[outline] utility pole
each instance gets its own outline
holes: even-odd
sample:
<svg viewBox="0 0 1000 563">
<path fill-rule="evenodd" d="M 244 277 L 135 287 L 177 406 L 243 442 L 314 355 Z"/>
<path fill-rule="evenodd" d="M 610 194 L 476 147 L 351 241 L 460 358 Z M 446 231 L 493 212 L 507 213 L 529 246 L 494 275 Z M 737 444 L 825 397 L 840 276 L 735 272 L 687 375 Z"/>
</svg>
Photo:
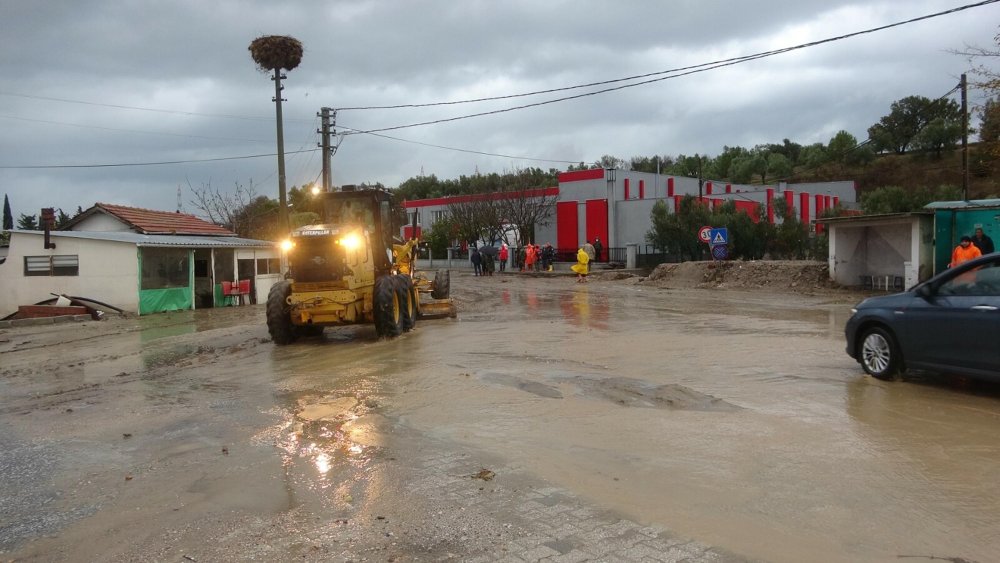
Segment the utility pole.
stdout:
<svg viewBox="0 0 1000 563">
<path fill-rule="evenodd" d="M 963 199 L 968 202 L 969 178 L 968 149 L 968 135 L 969 123 L 967 103 L 967 78 L 964 72 L 961 76 L 960 86 L 961 92 L 961 109 L 963 118 L 962 129 L 962 163 L 963 185 Z"/>
<path fill-rule="evenodd" d="M 275 95 L 272 100 L 276 103 L 276 114 L 278 161 L 279 203 L 279 229 L 282 237 L 288 236 L 290 229 L 287 206 L 286 185 L 283 132 L 282 109 L 281 101 L 286 101 L 281 98 L 281 92 L 283 88 L 280 81 L 288 77 L 282 74 L 280 68 L 275 68 L 272 78 L 275 84 Z"/>
<path fill-rule="evenodd" d="M 335 124 L 336 126 L 336 111 L 328 107 L 323 107 L 317 115 L 321 117 L 321 129 L 316 131 L 321 135 L 321 143 L 317 144 L 322 148 L 322 176 L 323 192 L 332 192 L 332 181 L 331 158 L 336 152 L 339 145 L 331 145 L 331 137 L 336 135 Z"/>
<path fill-rule="evenodd" d="M 321 141 L 320 145 L 322 150 L 322 180 L 323 192 L 331 192 L 330 155 L 330 108 L 322 106 L 320 114 L 316 114 L 321 117 L 321 130 L 317 131 L 321 136 Z"/>
<path fill-rule="evenodd" d="M 695 156 L 698 162 L 698 175 L 699 197 L 699 203 L 701 202 L 703 195 L 703 187 L 702 164 L 702 160 L 697 152 Z"/>
</svg>

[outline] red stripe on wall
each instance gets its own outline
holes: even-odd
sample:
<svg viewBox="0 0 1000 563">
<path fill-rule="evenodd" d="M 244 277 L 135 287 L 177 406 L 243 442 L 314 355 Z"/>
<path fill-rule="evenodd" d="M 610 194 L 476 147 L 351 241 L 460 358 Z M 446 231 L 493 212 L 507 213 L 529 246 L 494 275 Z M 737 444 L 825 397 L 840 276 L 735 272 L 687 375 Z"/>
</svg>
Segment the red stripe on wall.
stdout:
<svg viewBox="0 0 1000 563">
<path fill-rule="evenodd" d="M 586 220 L 585 231 L 586 239 L 592 242 L 598 238 L 600 238 L 605 246 L 608 244 L 608 201 L 605 199 L 586 200 Z"/>
<path fill-rule="evenodd" d="M 604 179 L 605 177 L 604 169 L 600 168 L 595 169 L 567 172 L 563 172 L 558 175 L 558 181 L 562 183 L 589 180 Z"/>
<path fill-rule="evenodd" d="M 577 201 L 565 201 L 556 203 L 557 245 L 557 249 L 579 249 L 578 230 L 579 215 Z"/>
<path fill-rule="evenodd" d="M 800 216 L 802 224 L 808 228 L 810 217 L 810 194 L 801 191 L 800 196 Z"/>
<path fill-rule="evenodd" d="M 625 178 L 624 183 L 624 199 L 627 200 L 630 198 L 630 180 Z"/>
<path fill-rule="evenodd" d="M 709 182 L 705 182 L 704 187 L 705 185 L 705 195 L 712 195 L 713 191 L 713 184 L 710 180 Z"/>
<path fill-rule="evenodd" d="M 639 199 L 644 199 L 645 193 L 645 181 L 643 180 L 639 180 Z"/>
<path fill-rule="evenodd" d="M 675 197 L 675 180 L 672 176 L 667 179 L 667 197 Z"/>
<path fill-rule="evenodd" d="M 791 215 L 794 208 L 794 192 L 790 190 L 785 190 L 784 194 L 786 205 L 786 214 Z"/>
</svg>

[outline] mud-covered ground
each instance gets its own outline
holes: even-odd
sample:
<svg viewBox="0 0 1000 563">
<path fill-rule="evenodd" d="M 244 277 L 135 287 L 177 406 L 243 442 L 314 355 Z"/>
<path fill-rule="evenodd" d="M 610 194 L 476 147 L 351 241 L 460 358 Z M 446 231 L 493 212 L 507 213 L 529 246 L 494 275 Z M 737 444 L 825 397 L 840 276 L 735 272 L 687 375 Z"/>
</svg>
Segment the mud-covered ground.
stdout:
<svg viewBox="0 0 1000 563">
<path fill-rule="evenodd" d="M 454 272 L 452 282 L 459 318 L 420 322 L 415 330 L 395 340 L 377 341 L 370 326 L 326 330 L 324 337 L 277 348 L 268 340 L 261 305 L 0 331 L 0 561 L 212 561 L 609 560 L 932 561 L 931 556 L 985 562 L 999 554 L 1000 389 L 942 376 L 916 375 L 890 384 L 868 378 L 844 352 L 842 327 L 857 296 L 830 290 L 810 295 L 782 290 L 684 289 L 685 281 L 620 279 L 605 273 L 582 285 L 567 277 L 495 276 L 487 279 Z"/>
</svg>

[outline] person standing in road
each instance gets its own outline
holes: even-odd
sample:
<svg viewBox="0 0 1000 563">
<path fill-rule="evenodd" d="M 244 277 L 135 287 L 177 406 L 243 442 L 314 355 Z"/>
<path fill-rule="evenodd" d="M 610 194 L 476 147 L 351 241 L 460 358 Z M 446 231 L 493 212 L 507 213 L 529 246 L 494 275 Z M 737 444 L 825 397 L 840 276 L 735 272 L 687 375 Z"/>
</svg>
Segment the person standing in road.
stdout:
<svg viewBox="0 0 1000 563">
<path fill-rule="evenodd" d="M 593 245 L 595 250 L 595 256 L 594 261 L 598 261 L 598 262 L 603 260 L 602 253 L 603 249 L 603 245 L 599 237 L 596 237 Z"/>
<path fill-rule="evenodd" d="M 472 262 L 474 269 L 474 275 L 479 277 L 482 273 L 482 257 L 477 247 L 473 247 L 472 251 L 470 255 L 470 261 Z"/>
<path fill-rule="evenodd" d="M 499 251 L 498 256 L 500 262 L 499 266 L 499 270 L 501 273 L 505 272 L 506 264 L 509 257 L 509 252 L 507 244 L 503 243 Z"/>
<path fill-rule="evenodd" d="M 981 227 L 976 227 L 972 240 L 972 244 L 978 248 L 983 255 L 992 254 L 995 250 L 994 243 L 990 237 L 986 235 Z"/>
<path fill-rule="evenodd" d="M 578 274 L 577 283 L 586 283 L 586 277 L 589 272 L 589 264 L 590 258 L 584 247 L 582 247 L 578 250 L 577 257 L 577 263 L 571 266 L 571 270 Z"/>
<path fill-rule="evenodd" d="M 596 252 L 595 248 L 591 243 L 591 242 L 588 238 L 585 244 L 581 248 L 588 256 L 589 259 L 587 263 L 587 271 L 589 274 L 591 263 L 596 259 Z"/>
<path fill-rule="evenodd" d="M 537 256 L 536 250 L 533 244 L 529 242 L 525 250 L 525 266 L 527 271 L 534 271 L 534 266 Z"/>
<path fill-rule="evenodd" d="M 954 250 L 952 256 L 952 260 L 948 267 L 955 267 L 962 263 L 982 256 L 982 252 L 977 247 L 972 244 L 972 239 L 968 236 L 961 236 L 960 243 Z"/>
</svg>

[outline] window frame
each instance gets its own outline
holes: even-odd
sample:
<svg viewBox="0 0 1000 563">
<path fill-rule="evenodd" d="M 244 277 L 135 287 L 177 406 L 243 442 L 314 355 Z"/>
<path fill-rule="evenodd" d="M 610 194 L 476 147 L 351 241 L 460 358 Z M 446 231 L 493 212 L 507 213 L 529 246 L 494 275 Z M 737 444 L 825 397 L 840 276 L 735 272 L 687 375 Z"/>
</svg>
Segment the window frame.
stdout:
<svg viewBox="0 0 1000 563">
<path fill-rule="evenodd" d="M 79 276 L 79 254 L 71 255 L 42 255 L 24 256 L 23 269 L 23 275 L 26 277 L 60 277 Z M 43 269 L 40 267 L 43 263 L 47 266 Z"/>
</svg>

